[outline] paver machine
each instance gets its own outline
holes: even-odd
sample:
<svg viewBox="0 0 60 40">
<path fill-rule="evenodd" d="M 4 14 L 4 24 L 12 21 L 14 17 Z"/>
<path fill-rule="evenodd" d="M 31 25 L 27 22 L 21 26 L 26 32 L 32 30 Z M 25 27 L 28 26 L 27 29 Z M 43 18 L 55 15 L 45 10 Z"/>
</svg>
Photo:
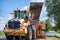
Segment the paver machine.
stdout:
<svg viewBox="0 0 60 40">
<path fill-rule="evenodd" d="M 46 37 L 44 33 L 43 32 L 41 35 L 40 30 L 37 29 L 39 29 L 38 26 L 40 26 L 40 22 L 39 24 L 40 21 L 39 20 L 42 8 L 43 4 L 42 2 L 31 2 L 30 5 L 30 11 L 32 19 L 31 21 L 32 21 L 35 26 L 36 30 L 35 31 L 36 38 L 45 39 L 46 39 Z M 36 26 L 36 24 L 37 24 L 37 25 Z"/>
</svg>

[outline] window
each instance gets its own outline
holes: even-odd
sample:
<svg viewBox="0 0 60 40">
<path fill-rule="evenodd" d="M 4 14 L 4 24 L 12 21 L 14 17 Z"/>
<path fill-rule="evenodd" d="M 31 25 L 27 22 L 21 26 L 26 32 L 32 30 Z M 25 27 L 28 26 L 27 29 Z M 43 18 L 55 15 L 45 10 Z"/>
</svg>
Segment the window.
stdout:
<svg viewBox="0 0 60 40">
<path fill-rule="evenodd" d="M 20 12 L 16 11 L 16 17 L 19 18 L 20 18 Z"/>
<path fill-rule="evenodd" d="M 23 19 L 26 17 L 26 11 L 20 11 L 20 18 Z"/>
</svg>

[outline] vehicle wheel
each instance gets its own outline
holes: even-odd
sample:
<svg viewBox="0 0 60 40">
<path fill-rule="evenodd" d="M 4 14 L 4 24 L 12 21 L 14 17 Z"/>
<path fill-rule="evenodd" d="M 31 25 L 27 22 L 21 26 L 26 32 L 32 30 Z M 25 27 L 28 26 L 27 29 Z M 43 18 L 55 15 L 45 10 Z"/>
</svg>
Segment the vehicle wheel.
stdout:
<svg viewBox="0 0 60 40">
<path fill-rule="evenodd" d="M 6 35 L 6 39 L 9 40 L 13 40 L 13 36 L 10 36 Z"/>
<path fill-rule="evenodd" d="M 21 39 L 25 39 L 25 36 L 21 36 Z"/>
</svg>

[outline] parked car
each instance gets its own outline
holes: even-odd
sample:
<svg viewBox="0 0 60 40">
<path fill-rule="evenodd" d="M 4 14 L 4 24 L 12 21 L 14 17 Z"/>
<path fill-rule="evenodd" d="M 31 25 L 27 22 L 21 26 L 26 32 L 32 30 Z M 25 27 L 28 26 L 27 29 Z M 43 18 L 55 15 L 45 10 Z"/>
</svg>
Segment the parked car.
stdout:
<svg viewBox="0 0 60 40">
<path fill-rule="evenodd" d="M 48 36 L 56 36 L 56 32 L 54 31 L 50 31 L 45 33 L 47 37 Z"/>
</svg>

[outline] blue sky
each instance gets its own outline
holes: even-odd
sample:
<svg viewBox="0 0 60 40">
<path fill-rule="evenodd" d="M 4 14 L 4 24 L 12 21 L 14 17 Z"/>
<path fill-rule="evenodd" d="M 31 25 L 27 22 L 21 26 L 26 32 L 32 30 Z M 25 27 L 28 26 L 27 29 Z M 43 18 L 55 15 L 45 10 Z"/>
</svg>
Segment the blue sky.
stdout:
<svg viewBox="0 0 60 40">
<path fill-rule="evenodd" d="M 12 11 L 15 10 L 17 8 L 21 9 L 21 8 L 25 6 L 25 8 L 28 4 L 29 6 L 30 0 L 0 0 L 0 31 L 3 30 L 3 29 L 5 25 L 5 24 L 11 16 L 8 14 L 10 13 L 14 12 Z"/>
<path fill-rule="evenodd" d="M 9 13 L 12 13 L 14 9 L 15 10 L 16 8 L 21 9 L 26 9 L 29 5 L 30 2 L 44 2 L 44 0 L 0 0 L 0 25 L 3 25 L 8 21 L 8 19 L 12 17 Z M 47 18 L 46 13 L 46 8 L 44 4 L 41 12 L 40 20 L 41 19 L 43 21 Z M 2 23 L 3 24 L 1 24 L 1 23 Z M 0 26 L 0 28 L 1 28 L 1 27 Z"/>
<path fill-rule="evenodd" d="M 9 13 L 12 13 L 14 9 L 15 10 L 17 8 L 22 9 L 23 7 L 26 8 L 29 4 L 31 2 L 36 2 L 34 1 L 39 2 L 43 2 L 45 0 L 0 0 L 0 18 L 2 18 L 4 22 L 5 23 L 6 23 L 9 17 Z M 46 18 L 45 7 L 45 5 L 42 10 L 41 16 L 41 20 L 45 19 Z M 43 15 L 43 13 L 44 13 L 44 14 Z M 43 18 L 43 16 L 44 16 L 44 17 Z"/>
<path fill-rule="evenodd" d="M 0 17 L 4 18 L 4 21 L 6 21 L 8 17 L 8 14 L 12 12 L 14 11 L 12 10 L 15 10 L 17 8 L 21 9 L 23 7 L 29 5 L 30 1 L 31 0 L 0 0 Z"/>
</svg>

